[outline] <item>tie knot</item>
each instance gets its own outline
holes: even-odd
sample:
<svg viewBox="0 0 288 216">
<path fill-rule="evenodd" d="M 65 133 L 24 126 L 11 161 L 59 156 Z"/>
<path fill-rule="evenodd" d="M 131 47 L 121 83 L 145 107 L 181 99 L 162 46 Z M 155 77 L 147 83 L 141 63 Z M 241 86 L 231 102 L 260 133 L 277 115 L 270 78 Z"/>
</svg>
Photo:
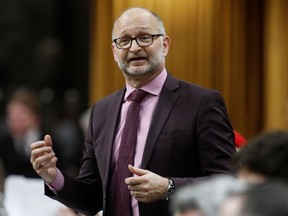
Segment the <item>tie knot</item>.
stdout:
<svg viewBox="0 0 288 216">
<path fill-rule="evenodd" d="M 142 101 L 148 93 L 148 92 L 145 91 L 141 89 L 140 89 L 133 91 L 131 94 L 132 101 L 136 101 L 140 103 L 142 102 Z"/>
</svg>

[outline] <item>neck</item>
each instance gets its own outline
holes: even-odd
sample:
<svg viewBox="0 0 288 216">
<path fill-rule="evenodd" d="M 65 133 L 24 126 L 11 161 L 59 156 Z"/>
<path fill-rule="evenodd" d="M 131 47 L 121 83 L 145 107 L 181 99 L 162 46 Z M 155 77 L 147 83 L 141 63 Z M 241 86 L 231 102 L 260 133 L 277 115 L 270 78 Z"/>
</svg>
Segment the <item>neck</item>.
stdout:
<svg viewBox="0 0 288 216">
<path fill-rule="evenodd" d="M 146 75 L 142 76 L 126 76 L 125 78 L 127 83 L 131 86 L 137 89 L 138 89 L 145 85 L 151 81 L 157 76 L 161 73 L 160 72 L 158 73 L 152 74 L 151 76 L 151 74 L 144 76 Z"/>
</svg>

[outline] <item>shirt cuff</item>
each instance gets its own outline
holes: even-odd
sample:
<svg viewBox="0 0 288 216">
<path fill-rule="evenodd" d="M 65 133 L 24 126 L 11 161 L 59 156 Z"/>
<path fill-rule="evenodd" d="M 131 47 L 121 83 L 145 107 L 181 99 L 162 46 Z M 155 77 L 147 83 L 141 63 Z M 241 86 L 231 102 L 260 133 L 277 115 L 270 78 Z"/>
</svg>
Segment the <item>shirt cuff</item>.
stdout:
<svg viewBox="0 0 288 216">
<path fill-rule="evenodd" d="M 57 192 L 61 191 L 64 185 L 64 177 L 62 173 L 59 169 L 55 168 L 57 169 L 56 176 L 56 180 L 55 178 L 54 182 L 50 183 L 45 182 L 45 183 L 49 188 L 52 191 L 56 194 L 57 194 Z"/>
</svg>

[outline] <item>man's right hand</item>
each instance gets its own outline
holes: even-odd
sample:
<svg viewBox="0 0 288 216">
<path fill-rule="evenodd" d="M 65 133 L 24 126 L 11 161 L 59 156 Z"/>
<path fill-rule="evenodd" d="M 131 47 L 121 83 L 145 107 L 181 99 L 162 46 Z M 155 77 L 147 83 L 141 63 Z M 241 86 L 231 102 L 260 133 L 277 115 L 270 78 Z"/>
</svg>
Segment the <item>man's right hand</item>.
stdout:
<svg viewBox="0 0 288 216">
<path fill-rule="evenodd" d="M 33 169 L 37 172 L 39 176 L 41 176 L 43 180 L 47 183 L 51 183 L 55 181 L 57 172 L 56 165 L 57 159 L 54 152 L 52 148 L 52 141 L 50 135 L 46 135 L 43 141 L 38 141 L 31 144 L 31 156 L 30 161 L 33 166 Z"/>
</svg>

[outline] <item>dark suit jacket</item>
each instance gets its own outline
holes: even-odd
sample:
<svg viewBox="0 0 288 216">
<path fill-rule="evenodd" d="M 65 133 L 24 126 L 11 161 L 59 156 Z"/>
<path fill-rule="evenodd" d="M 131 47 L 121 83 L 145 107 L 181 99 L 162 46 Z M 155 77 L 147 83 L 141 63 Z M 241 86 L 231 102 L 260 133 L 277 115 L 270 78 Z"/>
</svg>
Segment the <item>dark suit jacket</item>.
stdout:
<svg viewBox="0 0 288 216">
<path fill-rule="evenodd" d="M 233 131 L 227 113 L 226 107 L 222 97 L 217 91 L 203 88 L 199 86 L 182 81 L 177 80 L 168 74 L 159 99 L 148 134 L 141 167 L 166 177 L 172 177 L 177 188 L 188 183 L 193 182 L 208 176 L 216 174 L 232 174 L 229 166 L 231 157 L 235 152 Z M 66 176 L 63 190 L 55 196 L 46 188 L 46 194 L 87 215 L 93 215 L 103 208 L 106 214 L 109 197 L 109 171 L 113 142 L 116 132 L 117 124 L 125 91 L 123 89 L 96 103 L 92 110 L 90 124 L 85 143 L 85 149 L 79 176 L 76 180 Z M 153 203 L 139 203 L 140 216 L 169 216 L 168 201 L 161 200 Z"/>
</svg>

